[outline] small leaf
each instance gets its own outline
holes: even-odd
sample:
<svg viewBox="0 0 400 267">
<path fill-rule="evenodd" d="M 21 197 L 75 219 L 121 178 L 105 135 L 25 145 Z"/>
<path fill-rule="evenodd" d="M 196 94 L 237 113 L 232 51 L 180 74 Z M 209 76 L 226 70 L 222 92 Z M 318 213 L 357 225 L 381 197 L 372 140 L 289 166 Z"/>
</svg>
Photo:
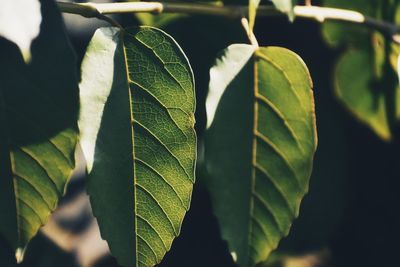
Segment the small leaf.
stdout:
<svg viewBox="0 0 400 267">
<path fill-rule="evenodd" d="M 59 198 L 63 195 L 67 181 L 74 168 L 74 153 L 77 140 L 78 84 L 75 55 L 71 47 L 65 32 L 60 12 L 54 2 L 42 0 L 41 4 L 43 19 L 39 36 L 32 45 L 32 60 L 29 64 L 25 64 L 16 45 L 5 39 L 0 38 L 0 79 L 1 83 L 0 92 L 0 123 L 1 127 L 0 154 L 0 238 L 6 239 L 12 249 L 17 251 L 17 256 L 21 261 L 26 245 L 46 221 L 52 211 L 56 208 Z"/>
<path fill-rule="evenodd" d="M 205 140 L 205 152 L 206 168 L 209 174 L 207 183 L 211 196 L 215 213 L 219 221 L 223 238 L 228 241 L 229 249 L 240 267 L 251 267 L 267 259 L 270 252 L 276 248 L 281 238 L 288 234 L 293 219 L 298 217 L 300 202 L 307 190 L 317 138 L 316 132 L 312 85 L 308 71 L 303 62 L 298 56 L 286 49 L 275 47 L 258 48 L 247 45 L 233 45 L 227 48 L 210 71 L 210 85 L 207 106 L 208 127 Z"/>
<path fill-rule="evenodd" d="M 252 32 L 254 27 L 256 16 L 256 12 L 260 2 L 260 0 L 249 0 L 249 32 Z"/>
<path fill-rule="evenodd" d="M 0 4 L 0 36 L 2 36 L 18 45 L 24 57 L 25 61 L 29 61 L 31 56 L 30 50 L 31 42 L 39 35 L 41 19 L 40 2 L 37 0 L 2 0 Z"/>
<path fill-rule="evenodd" d="M 88 47 L 82 66 L 82 81 L 80 85 L 81 113 L 79 124 L 81 132 L 81 145 L 88 164 L 88 190 L 95 216 L 97 217 L 103 238 L 107 240 L 112 253 L 122 266 L 153 266 L 161 261 L 165 254 L 171 247 L 173 239 L 179 234 L 183 218 L 190 205 L 193 184 L 196 153 L 196 138 L 194 130 L 194 118 L 195 100 L 193 75 L 188 61 L 179 46 L 170 36 L 158 29 L 146 27 L 128 29 L 122 32 L 115 28 L 104 28 L 97 30 Z"/>
<path fill-rule="evenodd" d="M 373 65 L 371 62 L 371 52 L 367 50 L 362 50 L 350 49 L 340 57 L 335 70 L 335 91 L 337 96 L 355 117 L 367 125 L 380 137 L 384 140 L 390 140 L 392 136 L 388 119 L 387 108 L 387 101 L 385 96 L 387 88 L 393 88 L 390 84 L 385 83 L 374 78 Z M 396 84 L 394 88 L 397 102 L 400 104 L 400 97 L 399 86 Z M 396 116 L 399 120 L 399 115 Z"/>
<path fill-rule="evenodd" d="M 297 0 L 271 0 L 277 9 L 283 12 L 288 14 L 290 21 L 293 21 L 294 17 L 294 7 L 297 3 Z"/>
</svg>

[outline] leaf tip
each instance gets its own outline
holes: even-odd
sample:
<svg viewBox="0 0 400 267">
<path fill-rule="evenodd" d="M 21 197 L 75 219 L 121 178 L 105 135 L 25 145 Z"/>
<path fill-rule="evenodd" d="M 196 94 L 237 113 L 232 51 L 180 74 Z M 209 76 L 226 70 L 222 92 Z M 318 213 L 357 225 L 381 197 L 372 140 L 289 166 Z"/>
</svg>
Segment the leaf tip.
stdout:
<svg viewBox="0 0 400 267">
<path fill-rule="evenodd" d="M 23 248 L 17 248 L 15 255 L 16 260 L 19 265 L 22 261 L 23 261 L 25 252 L 25 249 Z"/>
<path fill-rule="evenodd" d="M 236 252 L 232 251 L 234 252 L 231 252 L 231 256 L 234 262 L 236 263 L 237 261 L 237 256 Z"/>
</svg>

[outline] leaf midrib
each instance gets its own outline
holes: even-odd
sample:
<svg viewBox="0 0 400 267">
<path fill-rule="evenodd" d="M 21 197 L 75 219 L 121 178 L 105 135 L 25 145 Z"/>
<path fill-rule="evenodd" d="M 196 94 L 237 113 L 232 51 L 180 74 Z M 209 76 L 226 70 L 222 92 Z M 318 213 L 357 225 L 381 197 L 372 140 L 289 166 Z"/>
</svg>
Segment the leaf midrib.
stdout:
<svg viewBox="0 0 400 267">
<path fill-rule="evenodd" d="M 179 93 L 188 98 L 191 92 L 186 80 L 179 82 L 179 76 L 174 76 L 173 70 L 163 60 L 167 60 L 162 50 L 149 47 L 150 43 L 147 43 L 146 39 L 142 39 L 142 35 L 138 35 L 128 30 L 120 29 L 119 33 L 120 39 L 118 45 L 122 45 L 122 51 L 118 55 L 124 62 L 125 71 L 124 84 L 121 86 L 127 86 L 122 90 L 128 90 L 128 96 L 130 117 L 129 126 L 131 129 L 131 154 L 133 162 L 132 170 L 133 168 L 134 206 L 134 228 L 133 226 L 135 237 L 132 237 L 136 250 L 135 254 L 131 253 L 128 265 L 141 266 L 143 259 L 148 258 L 153 264 L 157 264 L 162 260 L 161 249 L 163 255 L 170 250 L 171 246 L 169 235 L 170 233 L 172 238 L 177 236 L 181 230 L 182 222 L 178 223 L 173 212 L 163 204 L 160 199 L 154 197 L 151 184 L 146 185 L 145 181 L 141 179 L 141 171 L 142 165 L 158 176 L 166 185 L 172 189 L 171 194 L 177 195 L 176 205 L 182 206 L 186 213 L 189 208 L 186 198 L 186 191 L 181 197 L 179 188 L 173 188 L 174 183 L 169 177 L 166 173 L 160 172 L 152 167 L 146 161 L 153 162 L 144 154 L 142 155 L 140 148 L 136 144 L 142 142 L 140 138 L 142 134 L 152 139 L 158 147 L 167 153 L 176 164 L 179 172 L 183 179 L 193 182 L 190 173 L 192 172 L 186 167 L 187 163 L 184 158 L 179 158 L 179 154 L 171 147 L 171 143 L 164 139 L 157 129 L 150 127 L 149 123 L 136 112 L 137 105 L 135 100 L 145 94 L 159 108 L 166 112 L 166 116 L 170 119 L 176 130 L 181 132 L 185 137 L 192 137 L 186 134 L 186 124 L 179 124 L 178 118 L 174 112 L 179 110 L 183 114 L 193 117 L 187 111 L 173 103 L 166 102 L 161 96 L 162 91 L 153 91 L 151 84 L 137 76 L 135 65 L 133 61 L 136 53 L 141 53 L 141 49 L 147 49 L 145 56 L 150 56 L 151 63 L 159 65 L 158 74 L 168 76 L 171 80 L 171 86 L 177 89 Z M 154 223 L 158 230 L 151 226 L 145 226 L 153 229 L 152 234 L 159 236 L 155 241 L 160 242 L 160 247 L 147 237 L 145 230 L 142 231 L 141 225 L 146 223 L 141 218 L 147 218 L 145 212 L 142 212 L 141 198 L 143 193 L 145 197 L 150 197 L 155 201 L 154 205 L 158 205 L 161 215 L 167 226 L 168 222 L 172 228 L 168 231 L 168 235 Z M 128 117 L 124 119 L 127 124 Z M 187 108 L 193 109 L 193 107 L 189 106 Z M 157 90 L 162 88 L 155 87 Z M 132 175 L 131 170 L 128 174 Z M 170 40 L 166 38 L 166 42 Z M 140 47 L 140 51 L 136 50 Z M 150 219 L 149 223 L 153 223 Z"/>
<path fill-rule="evenodd" d="M 134 128 L 132 124 L 134 122 L 132 102 L 132 94 L 131 89 L 129 83 L 131 82 L 129 74 L 127 55 L 126 48 L 124 42 L 124 36 L 127 32 L 121 28 L 120 33 L 120 39 L 123 51 L 124 62 L 125 66 L 125 73 L 126 77 L 128 94 L 129 97 L 128 102 L 129 100 L 130 120 L 131 118 L 130 125 L 131 130 L 132 150 L 133 170 L 133 177 L 134 199 L 134 219 L 135 227 L 134 231 L 135 235 L 135 253 L 136 251 L 135 260 L 135 266 L 138 266 L 138 250 L 137 246 L 138 242 L 137 223 L 137 197 L 136 188 L 137 182 L 136 177 L 135 158 L 134 132 Z M 146 242 L 145 240 L 142 241 Z"/>
<path fill-rule="evenodd" d="M 253 121 L 252 136 L 253 134 L 252 143 L 252 147 L 251 162 L 252 160 L 251 169 L 251 180 L 250 205 L 249 209 L 250 213 L 249 220 L 248 242 L 249 246 L 247 246 L 247 256 L 248 266 L 252 266 L 252 260 L 250 256 L 250 246 L 252 246 L 252 235 L 253 227 L 252 220 L 254 216 L 254 201 L 255 187 L 256 171 L 254 167 L 257 165 L 256 159 L 257 157 L 257 141 L 255 133 L 257 132 L 258 128 L 258 105 L 257 96 L 259 95 L 258 80 L 258 66 L 256 62 L 257 59 L 254 52 L 251 58 L 253 65 L 253 92 L 254 96 L 253 117 Z M 253 248 L 256 252 L 255 248 Z"/>
<path fill-rule="evenodd" d="M 251 247 L 258 255 L 259 251 L 255 249 L 252 243 L 253 221 L 256 220 L 254 213 L 254 202 L 258 195 L 255 189 L 256 179 L 256 169 L 259 168 L 263 171 L 267 171 L 257 163 L 257 140 L 259 137 L 258 125 L 259 105 L 258 101 L 264 101 L 265 97 L 259 93 L 258 61 L 259 60 L 263 60 L 267 62 L 282 73 L 288 83 L 296 98 L 299 102 L 302 110 L 304 111 L 305 109 L 291 81 L 283 69 L 275 63 L 270 58 L 263 54 L 257 49 L 251 58 L 253 65 L 253 85 L 254 103 L 253 112 L 252 147 L 252 151 L 251 158 L 252 162 L 251 169 L 252 173 L 251 178 L 251 197 L 249 205 L 250 207 L 249 225 L 247 253 L 248 260 L 247 261 L 248 266 L 251 266 L 256 263 L 250 255 L 250 251 Z M 281 118 L 285 126 L 294 140 L 300 152 L 304 154 L 304 149 L 301 145 L 298 137 L 289 123 L 280 111 L 274 109 L 275 105 L 271 102 L 273 111 L 275 112 L 277 116 Z M 269 179 L 284 200 L 291 217 L 295 218 L 296 214 L 292 209 L 287 199 L 283 190 L 276 184 L 274 179 L 270 178 Z M 284 159 L 284 161 L 288 168 L 294 175 L 299 190 L 303 191 L 301 187 L 301 183 L 293 167 L 287 159 L 285 154 L 278 151 L 278 156 Z M 283 235 L 287 232 L 280 227 L 273 212 L 267 204 L 266 207 L 270 212 L 272 219 L 274 220 L 276 229 Z M 258 223 L 260 228 L 267 238 L 264 228 L 257 219 L 256 223 Z M 259 198 L 259 200 L 266 204 L 262 198 Z M 274 247 L 270 245 L 270 246 L 273 251 Z M 266 178 L 270 177 L 268 174 Z M 278 243 L 274 246 L 277 247 Z"/>
<path fill-rule="evenodd" d="M 172 117 L 164 104 L 146 88 L 130 78 L 130 71 L 124 38 L 124 34 L 128 35 L 144 46 L 149 49 L 162 64 L 164 66 L 165 64 L 154 51 L 153 49 L 149 47 L 135 36 L 125 31 L 121 30 L 121 38 L 126 74 L 127 86 L 129 98 L 130 118 L 131 119 L 130 123 L 132 139 L 132 154 L 133 160 L 134 190 L 135 230 L 136 264 L 137 267 L 139 262 L 138 252 L 139 254 L 138 243 L 138 237 L 142 239 L 150 249 L 154 255 L 156 264 L 157 264 L 161 261 L 146 239 L 139 235 L 138 230 L 138 218 L 142 219 L 150 226 L 160 239 L 166 252 L 169 250 L 163 238 L 151 224 L 141 216 L 138 214 L 137 199 L 137 191 L 138 187 L 144 188 L 137 182 L 136 167 L 136 159 L 148 165 L 146 162 L 136 157 L 135 139 L 134 132 L 134 124 L 138 125 L 144 129 L 158 141 L 172 156 L 179 164 L 188 178 L 190 177 L 180 160 L 177 157 L 160 139 L 145 126 L 137 120 L 135 118 L 133 112 L 133 93 L 130 85 L 132 84 L 136 85 L 144 91 L 152 96 L 160 105 L 166 109 L 172 120 L 177 125 L 178 125 Z M 158 200 L 150 193 L 151 196 L 156 202 L 171 225 L 173 232 L 175 238 L 178 234 L 169 216 L 158 202 Z M 182 203 L 183 205 L 183 201 L 172 185 L 170 185 Z M 177 82 L 175 77 L 166 69 L 170 76 Z M 169 184 L 163 176 L 157 172 L 162 178 L 165 181 Z M 180 83 L 177 84 L 184 90 L 184 89 Z M 145 189 L 146 193 L 149 193 L 147 189 Z"/>
<path fill-rule="evenodd" d="M 163 60 L 158 54 L 154 53 L 154 49 L 162 44 L 158 44 L 157 46 L 153 47 L 148 46 L 148 45 L 141 40 L 137 38 L 133 35 L 127 32 L 128 36 L 129 35 L 146 48 L 150 50 L 161 63 L 163 67 L 170 75 L 173 79 L 179 86 L 184 92 L 186 96 L 187 92 L 181 83 L 177 80 L 175 76 L 173 76 L 171 72 L 165 67 L 168 64 L 172 64 L 170 63 L 164 62 Z"/>
</svg>

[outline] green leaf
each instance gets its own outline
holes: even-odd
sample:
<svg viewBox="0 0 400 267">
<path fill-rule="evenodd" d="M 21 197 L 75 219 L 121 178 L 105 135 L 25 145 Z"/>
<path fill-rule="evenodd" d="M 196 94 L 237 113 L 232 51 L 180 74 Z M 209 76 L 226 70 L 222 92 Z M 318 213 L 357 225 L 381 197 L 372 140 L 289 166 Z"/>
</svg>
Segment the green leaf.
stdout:
<svg viewBox="0 0 400 267">
<path fill-rule="evenodd" d="M 346 46 L 347 50 L 340 57 L 335 68 L 335 92 L 337 97 L 354 116 L 372 130 L 382 139 L 388 141 L 392 139 L 392 130 L 400 117 L 400 98 L 398 80 L 396 76 L 397 70 L 397 57 L 399 53 L 398 46 L 390 43 L 379 33 L 357 25 L 344 25 L 336 22 L 326 22 L 322 29 L 325 40 L 332 46 Z M 394 3 L 375 1 L 358 0 L 354 1 L 338 0 L 325 0 L 323 5 L 354 10 L 375 18 L 388 21 L 396 21 L 397 8 Z"/>
<path fill-rule="evenodd" d="M 337 46 L 350 43 L 357 45 L 362 45 L 368 43 L 370 29 L 359 25 L 345 24 L 339 22 L 325 21 L 322 26 L 322 33 L 324 38 L 329 45 L 333 46 Z M 323 5 L 327 7 L 348 9 L 360 12 L 366 16 L 377 17 L 378 15 L 378 4 L 376 0 L 354 0 L 350 1 L 346 0 L 324 0 Z"/>
<path fill-rule="evenodd" d="M 56 207 L 58 199 L 63 195 L 67 181 L 74 168 L 74 153 L 77 140 L 78 84 L 75 55 L 66 36 L 61 16 L 54 2 L 43 0 L 41 4 L 43 19 L 39 36 L 32 44 L 32 61 L 27 65 L 23 60 L 18 48 L 12 43 L 4 39 L 0 39 L 0 78 L 1 82 L 0 93 L 0 122 L 1 126 L 0 143 L 0 211 L 1 215 L 0 224 L 0 239 L 4 238 L 17 253 L 18 259 L 22 258 L 23 252 L 28 242 L 45 222 L 50 214 Z"/>
<path fill-rule="evenodd" d="M 290 20 L 293 21 L 294 17 L 294 10 L 293 12 L 294 7 L 297 3 L 297 0 L 271 0 L 277 9 L 288 14 Z"/>
<path fill-rule="evenodd" d="M 345 0 L 323 0 L 323 5 L 327 7 L 346 9 L 360 12 L 364 15 L 380 20 L 382 20 L 396 24 L 400 23 L 400 7 L 398 1 L 363 0 L 355 0 L 351 1 Z M 326 21 L 322 26 L 322 30 L 323 36 L 328 43 L 333 46 L 348 44 L 360 46 L 365 46 L 368 42 L 369 37 L 372 31 L 362 25 L 344 24 L 340 22 Z"/>
<path fill-rule="evenodd" d="M 340 57 L 335 70 L 335 92 L 337 96 L 353 115 L 361 121 L 369 126 L 378 136 L 384 140 L 390 140 L 392 137 L 387 107 L 389 103 L 387 101 L 386 94 L 386 90 L 391 89 L 395 90 L 396 100 L 400 105 L 400 94 L 398 84 L 392 85 L 376 78 L 374 72 L 371 53 L 369 50 L 355 49 L 350 49 Z M 397 119 L 400 118 L 397 110 Z"/>
<path fill-rule="evenodd" d="M 88 188 L 94 213 L 98 220 L 103 238 L 107 240 L 112 253 L 122 266 L 153 266 L 161 261 L 166 252 L 170 249 L 173 239 L 179 234 L 183 218 L 190 205 L 194 175 L 196 152 L 196 138 L 194 130 L 194 114 L 195 106 L 194 79 L 188 60 L 176 42 L 168 35 L 160 30 L 149 27 L 126 29 L 122 32 L 115 28 L 104 28 L 97 30 L 87 50 L 82 66 L 82 81 L 80 85 L 81 113 L 79 124 L 81 132 L 81 145 L 86 158 L 89 176 Z"/>
<path fill-rule="evenodd" d="M 288 234 L 293 219 L 298 216 L 300 201 L 307 192 L 313 157 L 316 147 L 316 132 L 312 85 L 308 71 L 302 60 L 295 54 L 287 49 L 275 47 L 258 48 L 249 45 L 237 44 L 227 48 L 210 71 L 210 86 L 206 104 L 208 124 L 205 140 L 205 152 L 206 168 L 209 175 L 207 183 L 211 196 L 215 213 L 219 221 L 223 239 L 227 240 L 232 257 L 241 267 L 250 267 L 267 259 L 270 252 L 276 248 L 281 238 Z"/>
<path fill-rule="evenodd" d="M 29 61 L 31 56 L 30 51 L 31 41 L 37 37 L 39 33 L 41 20 L 40 3 L 38 0 L 2 0 L 0 4 L 0 35 L 17 44 L 21 51 L 26 61 Z"/>
</svg>

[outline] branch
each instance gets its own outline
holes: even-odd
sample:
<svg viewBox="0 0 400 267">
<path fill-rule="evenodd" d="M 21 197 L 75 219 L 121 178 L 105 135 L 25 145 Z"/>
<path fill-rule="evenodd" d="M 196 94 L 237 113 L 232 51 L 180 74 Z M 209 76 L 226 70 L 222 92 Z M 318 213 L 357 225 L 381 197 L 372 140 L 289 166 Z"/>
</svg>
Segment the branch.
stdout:
<svg viewBox="0 0 400 267">
<path fill-rule="evenodd" d="M 244 18 L 248 13 L 248 6 L 222 6 L 202 4 L 184 3 L 141 2 L 102 3 L 76 3 L 58 2 L 58 6 L 62 12 L 82 15 L 85 17 L 100 17 L 108 14 L 125 13 L 182 13 L 196 15 L 203 15 L 222 16 L 230 18 Z M 390 38 L 395 42 L 400 44 L 400 36 L 397 34 L 400 30 L 396 25 L 365 16 L 361 13 L 354 11 L 342 9 L 324 7 L 310 6 L 294 6 L 294 13 L 296 17 L 310 19 L 322 23 L 325 21 L 338 21 L 362 25 L 378 31 Z M 272 6 L 259 6 L 257 12 L 257 16 L 276 16 L 287 15 Z"/>
</svg>

